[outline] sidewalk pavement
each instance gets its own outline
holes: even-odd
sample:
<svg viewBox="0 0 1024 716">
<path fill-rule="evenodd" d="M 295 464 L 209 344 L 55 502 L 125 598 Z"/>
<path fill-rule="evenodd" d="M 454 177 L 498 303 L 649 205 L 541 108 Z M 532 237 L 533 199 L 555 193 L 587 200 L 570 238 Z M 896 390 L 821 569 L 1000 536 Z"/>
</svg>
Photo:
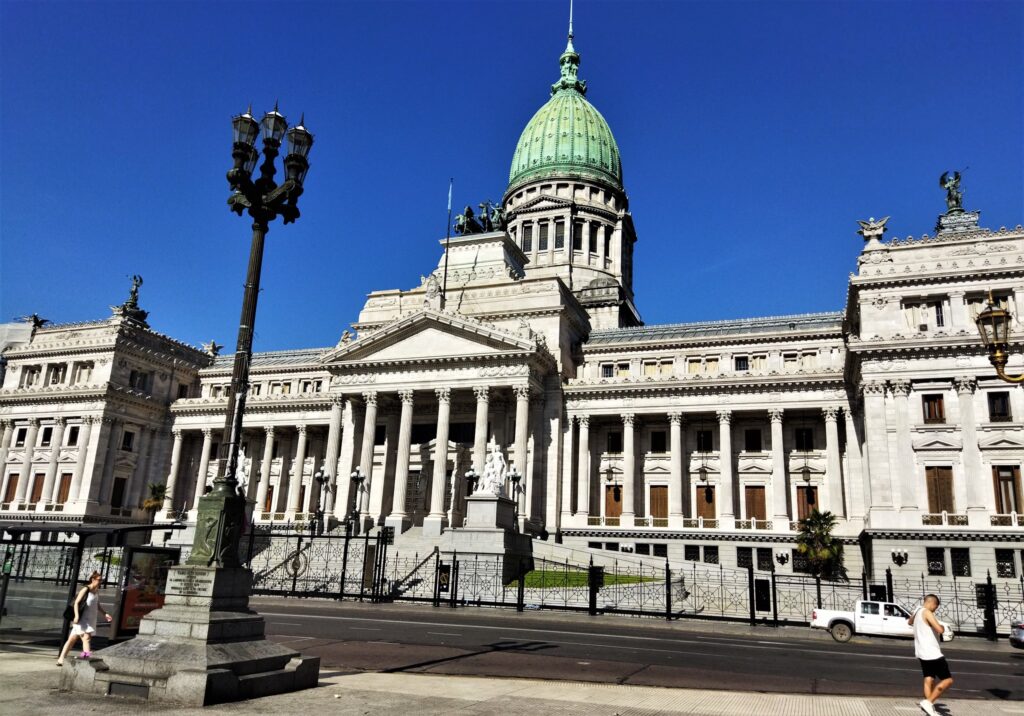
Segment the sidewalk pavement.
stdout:
<svg viewBox="0 0 1024 716">
<path fill-rule="evenodd" d="M 52 651 L 4 645 L 0 653 L 0 714 L 12 716 L 102 713 L 106 716 L 148 714 L 249 714 L 254 713 L 357 716 L 413 713 L 417 716 L 464 714 L 506 716 L 511 713 L 559 714 L 569 716 L 655 716 L 661 714 L 687 714 L 697 716 L 740 716 L 784 714 L 788 716 L 920 716 L 915 694 L 904 699 L 768 694 L 517 679 L 484 678 L 417 674 L 357 673 L 322 670 L 319 688 L 244 702 L 201 708 L 186 708 L 121 699 L 62 693 L 56 690 L 58 672 Z M 949 699 L 939 709 L 954 716 L 1000 716 L 1024 714 L 1024 703 Z"/>
</svg>

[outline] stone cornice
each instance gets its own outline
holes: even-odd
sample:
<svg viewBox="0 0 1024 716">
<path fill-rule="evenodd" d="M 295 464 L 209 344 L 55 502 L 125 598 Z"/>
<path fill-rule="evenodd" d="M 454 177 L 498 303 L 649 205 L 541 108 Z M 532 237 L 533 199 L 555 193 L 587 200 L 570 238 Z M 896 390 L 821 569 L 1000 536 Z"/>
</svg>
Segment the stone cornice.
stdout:
<svg viewBox="0 0 1024 716">
<path fill-rule="evenodd" d="M 246 414 L 262 412 L 285 411 L 305 408 L 319 410 L 330 411 L 333 400 L 338 397 L 336 393 L 321 392 L 317 393 L 280 394 L 264 396 L 249 396 L 246 400 Z M 200 415 L 215 413 L 223 414 L 227 406 L 227 398 L 217 398 L 205 397 L 203 398 L 179 399 L 171 404 L 170 409 L 173 416 Z"/>
<path fill-rule="evenodd" d="M 786 390 L 815 388 L 837 390 L 846 388 L 842 370 L 830 375 L 820 374 L 802 376 L 790 374 L 773 376 L 776 380 L 770 382 L 761 376 L 747 380 L 723 379 L 685 380 L 671 377 L 651 380 L 602 379 L 603 382 L 587 383 L 572 380 L 562 388 L 567 397 L 602 396 L 620 396 L 640 393 L 677 394 L 720 394 L 724 392 L 739 393 L 772 393 Z"/>
</svg>

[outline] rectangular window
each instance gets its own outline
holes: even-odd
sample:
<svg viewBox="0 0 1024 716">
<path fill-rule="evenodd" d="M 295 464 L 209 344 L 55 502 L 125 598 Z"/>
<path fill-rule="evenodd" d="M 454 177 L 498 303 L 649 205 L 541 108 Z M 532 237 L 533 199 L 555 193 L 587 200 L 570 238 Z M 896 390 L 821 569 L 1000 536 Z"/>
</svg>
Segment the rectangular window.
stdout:
<svg viewBox="0 0 1024 716">
<path fill-rule="evenodd" d="M 995 484 L 996 508 L 997 514 L 1024 513 L 1024 506 L 1021 501 L 1021 485 L 1020 468 L 1016 466 L 993 466 L 993 473 Z"/>
<path fill-rule="evenodd" d="M 1016 577 L 1015 558 L 1013 549 L 995 549 L 995 556 L 997 577 L 1012 579 Z"/>
<path fill-rule="evenodd" d="M 590 254 L 597 254 L 597 234 L 598 228 L 597 224 L 591 223 L 589 226 L 589 231 L 588 250 Z"/>
<path fill-rule="evenodd" d="M 601 365 L 601 378 L 610 378 L 614 377 L 615 371 L 615 364 L 610 363 L 606 363 Z"/>
<path fill-rule="evenodd" d="M 634 549 L 635 553 L 648 556 L 650 555 L 650 544 L 642 543 L 636 543 Z"/>
<path fill-rule="evenodd" d="M 582 231 L 583 227 L 581 222 L 574 222 L 573 226 L 572 247 L 574 251 L 583 251 L 582 242 Z"/>
<path fill-rule="evenodd" d="M 766 511 L 765 490 L 765 486 L 745 486 L 745 512 L 746 519 L 757 520 L 762 521 L 766 520 Z"/>
<path fill-rule="evenodd" d="M 549 225 L 546 221 L 539 224 L 538 246 L 538 250 L 544 252 L 548 251 L 549 239 Z"/>
<path fill-rule="evenodd" d="M 121 450 L 129 452 L 133 451 L 135 433 L 129 431 L 125 431 L 122 437 Z"/>
<path fill-rule="evenodd" d="M 621 432 L 617 430 L 609 430 L 607 434 L 606 443 L 606 452 L 611 453 L 621 453 L 623 449 L 623 437 Z"/>
<path fill-rule="evenodd" d="M 33 387 L 39 384 L 41 375 L 41 366 L 27 366 L 22 369 L 21 383 L 20 387 L 25 388 Z"/>
<path fill-rule="evenodd" d="M 805 556 L 796 549 L 792 549 L 791 556 L 792 569 L 794 573 L 810 573 L 810 566 Z M 874 604 L 875 613 L 877 613 L 878 605 Z"/>
<path fill-rule="evenodd" d="M 929 512 L 933 514 L 938 514 L 943 512 L 954 513 L 952 466 L 927 466 L 925 470 Z"/>
<path fill-rule="evenodd" d="M 27 428 L 23 427 L 17 430 L 15 437 L 14 443 L 14 447 L 24 447 L 27 437 Z"/>
<path fill-rule="evenodd" d="M 146 392 L 148 389 L 149 381 L 149 377 L 148 373 L 138 370 L 131 370 L 129 376 L 129 387 L 140 392 Z"/>
<path fill-rule="evenodd" d="M 704 563 L 713 564 L 719 564 L 719 550 L 718 546 L 703 546 L 703 559 Z"/>
<path fill-rule="evenodd" d="M 84 362 L 77 362 L 73 364 L 71 380 L 71 384 L 86 384 L 91 380 L 91 376 L 94 364 L 90 361 Z"/>
<path fill-rule="evenodd" d="M 34 505 L 38 503 L 42 497 L 43 490 L 45 479 L 45 473 L 36 473 L 29 496 L 29 504 Z"/>
<path fill-rule="evenodd" d="M 716 356 L 715 358 L 707 358 L 704 365 L 706 373 L 714 375 L 719 373 L 719 360 Z"/>
<path fill-rule="evenodd" d="M 667 544 L 661 543 L 657 543 L 652 545 L 652 556 L 657 557 L 667 558 L 668 555 Z"/>
<path fill-rule="evenodd" d="M 655 376 L 659 374 L 659 365 L 657 361 L 645 361 L 643 364 L 643 376 Z"/>
<path fill-rule="evenodd" d="M 66 472 L 61 474 L 59 483 L 58 494 L 56 502 L 61 505 L 66 504 L 69 497 L 71 483 L 73 474 Z"/>
<path fill-rule="evenodd" d="M 763 355 L 756 355 L 751 357 L 750 362 L 750 369 L 753 371 L 763 371 L 766 369 L 767 361 L 767 357 Z"/>
<path fill-rule="evenodd" d="M 555 228 L 554 247 L 556 250 L 560 250 L 564 248 L 565 238 L 565 222 L 555 222 Z"/>
<path fill-rule="evenodd" d="M 653 453 L 667 453 L 667 435 L 665 431 L 661 430 L 653 430 L 650 435 L 650 451 Z"/>
<path fill-rule="evenodd" d="M 74 447 L 78 445 L 80 430 L 80 426 L 76 425 L 73 425 L 68 428 L 66 443 L 67 447 Z"/>
<path fill-rule="evenodd" d="M 222 397 L 224 391 L 222 386 L 216 385 L 218 386 L 212 386 L 210 390 L 210 394 L 211 398 L 218 398 Z"/>
<path fill-rule="evenodd" d="M 965 548 L 950 548 L 951 567 L 953 576 L 964 577 L 971 577 L 970 549 Z"/>
<path fill-rule="evenodd" d="M 734 356 L 734 370 L 737 372 L 745 372 L 750 370 L 749 358 L 747 356 Z"/>
<path fill-rule="evenodd" d="M 523 227 L 522 242 L 522 249 L 524 253 L 528 253 L 532 252 L 533 225 L 529 224 L 525 224 Z"/>
<path fill-rule="evenodd" d="M 251 384 L 249 388 L 249 393 L 248 391 L 249 396 L 254 397 L 261 395 L 261 384 L 257 383 L 255 384 Z"/>
<path fill-rule="evenodd" d="M 1009 393 L 1004 391 L 997 392 L 989 392 L 987 396 L 988 402 L 989 416 L 990 422 L 1010 422 L 1012 419 L 1009 398 Z"/>
<path fill-rule="evenodd" d="M 611 257 L 612 250 L 611 247 L 611 238 L 610 234 L 606 229 L 604 239 L 604 254 L 606 258 Z"/>
<path fill-rule="evenodd" d="M 701 359 L 697 358 L 698 359 L 688 359 L 687 364 L 687 373 L 690 375 L 695 375 L 701 372 L 702 363 Z"/>
<path fill-rule="evenodd" d="M 386 425 L 381 424 L 375 426 L 374 437 L 374 445 L 377 446 L 384 445 L 386 442 L 387 433 L 386 429 Z"/>
<path fill-rule="evenodd" d="M 63 383 L 65 379 L 67 366 L 66 364 L 57 364 L 55 365 L 49 365 L 47 372 L 47 385 L 58 385 Z"/>
<path fill-rule="evenodd" d="M 280 457 L 280 440 L 274 438 L 272 445 L 272 459 L 276 459 Z"/>
<path fill-rule="evenodd" d="M 865 615 L 877 615 L 880 613 L 879 608 L 879 604 L 872 602 L 863 602 L 862 604 L 861 613 Z"/>
<path fill-rule="evenodd" d="M 712 430 L 706 430 L 698 429 L 696 432 L 696 448 L 697 452 L 705 453 L 713 451 Z"/>
<path fill-rule="evenodd" d="M 801 360 L 800 365 L 803 370 L 814 370 L 817 365 L 817 353 L 809 352 L 801 354 Z"/>
<path fill-rule="evenodd" d="M 684 545 L 684 559 L 687 561 L 700 561 L 700 549 L 699 545 Z"/>
<path fill-rule="evenodd" d="M 753 548 L 749 547 L 737 547 L 737 567 L 746 569 L 753 567 Z"/>
<path fill-rule="evenodd" d="M 117 477 L 114 481 L 111 493 L 110 504 L 112 508 L 119 509 L 123 506 L 127 481 L 126 477 Z"/>
<path fill-rule="evenodd" d="M 744 432 L 744 450 L 747 452 L 762 452 L 762 434 L 760 429 L 755 428 L 753 429 L 746 429 Z"/>
<path fill-rule="evenodd" d="M 814 450 L 814 433 L 813 428 L 799 427 L 794 430 L 795 446 L 795 450 L 805 452 Z"/>
<path fill-rule="evenodd" d="M 931 307 L 934 318 L 934 324 L 937 329 L 945 326 L 944 320 L 943 305 L 941 301 L 931 302 Z"/>
<path fill-rule="evenodd" d="M 630 368 L 629 363 L 620 363 L 616 365 L 616 377 L 622 378 L 625 377 L 629 377 L 630 373 Z"/>
<path fill-rule="evenodd" d="M 760 571 L 771 571 L 773 568 L 773 556 L 771 548 L 757 548 L 757 569 Z"/>
<path fill-rule="evenodd" d="M 817 487 L 813 486 L 799 486 L 796 488 L 797 494 L 797 516 L 798 520 L 807 519 L 817 507 Z"/>
<path fill-rule="evenodd" d="M 179 384 L 177 387 L 177 399 L 187 399 L 189 396 L 189 386 L 185 384 Z"/>
<path fill-rule="evenodd" d="M 799 358 L 797 353 L 785 353 L 783 356 L 784 371 L 789 372 L 794 372 L 797 370 L 799 363 Z"/>
<path fill-rule="evenodd" d="M 945 576 L 946 572 L 945 549 L 940 547 L 927 547 L 926 552 L 927 572 L 929 576 Z"/>
<path fill-rule="evenodd" d="M 42 429 L 41 434 L 41 438 L 39 444 L 42 447 L 46 447 L 50 446 L 52 441 L 53 427 L 51 426 L 47 426 Z"/>
<path fill-rule="evenodd" d="M 922 396 L 924 420 L 925 424 L 945 424 L 944 402 L 942 394 L 928 394 Z"/>
<path fill-rule="evenodd" d="M 8 482 L 6 491 L 4 495 L 4 503 L 12 503 L 16 495 L 19 478 L 19 473 L 11 473 L 8 478 Z"/>
</svg>

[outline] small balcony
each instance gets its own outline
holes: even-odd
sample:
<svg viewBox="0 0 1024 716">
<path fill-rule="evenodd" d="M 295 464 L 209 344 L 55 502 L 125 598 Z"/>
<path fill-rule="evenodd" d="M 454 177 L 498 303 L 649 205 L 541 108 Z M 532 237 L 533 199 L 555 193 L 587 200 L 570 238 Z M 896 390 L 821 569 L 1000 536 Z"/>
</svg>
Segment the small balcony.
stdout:
<svg viewBox="0 0 1024 716">
<path fill-rule="evenodd" d="M 750 520 L 736 520 L 736 529 L 749 530 L 773 530 L 773 522 L 769 520 L 748 519 Z"/>
<path fill-rule="evenodd" d="M 620 517 L 588 516 L 588 526 L 612 526 L 616 527 L 620 526 Z"/>
<path fill-rule="evenodd" d="M 955 514 L 944 512 L 938 513 L 930 513 L 922 515 L 922 525 L 927 526 L 968 526 L 968 520 L 967 515 Z"/>
<path fill-rule="evenodd" d="M 996 527 L 1024 527 L 1024 514 L 1013 513 L 1001 514 L 992 515 L 990 519 L 991 526 Z"/>
<path fill-rule="evenodd" d="M 718 519 L 707 519 L 700 517 L 696 518 L 683 518 L 683 529 L 718 529 Z"/>
</svg>

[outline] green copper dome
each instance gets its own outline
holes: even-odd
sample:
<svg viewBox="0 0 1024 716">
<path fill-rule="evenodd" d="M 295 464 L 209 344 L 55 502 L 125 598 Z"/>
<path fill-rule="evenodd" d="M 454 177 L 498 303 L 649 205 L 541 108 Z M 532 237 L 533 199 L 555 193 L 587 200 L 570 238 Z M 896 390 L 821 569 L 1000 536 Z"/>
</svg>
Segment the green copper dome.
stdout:
<svg viewBox="0 0 1024 716">
<path fill-rule="evenodd" d="M 585 99 L 586 83 L 577 78 L 580 57 L 573 48 L 571 33 L 567 47 L 560 59 L 561 77 L 551 88 L 552 98 L 537 111 L 522 133 L 514 153 L 510 174 L 508 192 L 525 183 L 542 177 L 577 176 L 592 179 L 618 190 L 623 190 L 621 161 L 618 147 L 607 123 L 601 114 Z"/>
</svg>

